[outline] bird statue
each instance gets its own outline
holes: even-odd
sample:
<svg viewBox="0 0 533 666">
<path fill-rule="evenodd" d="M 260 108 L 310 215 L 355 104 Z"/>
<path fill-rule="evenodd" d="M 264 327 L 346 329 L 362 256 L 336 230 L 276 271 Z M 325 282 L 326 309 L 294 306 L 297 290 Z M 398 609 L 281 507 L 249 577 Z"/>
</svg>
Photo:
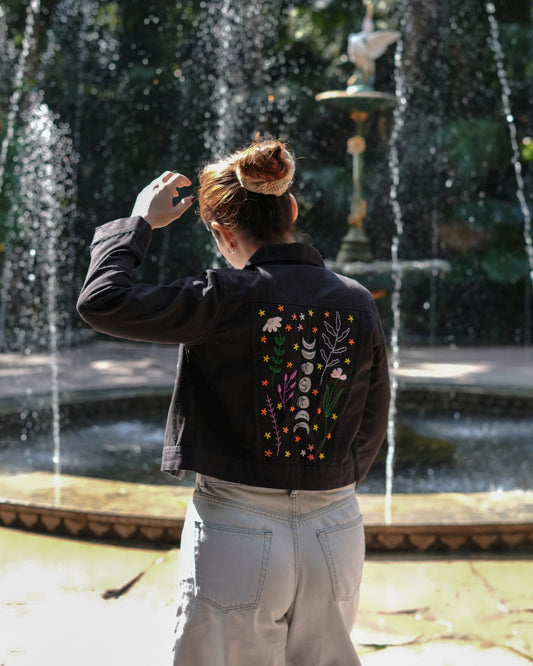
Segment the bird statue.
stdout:
<svg viewBox="0 0 533 666">
<path fill-rule="evenodd" d="M 375 74 L 375 60 L 383 54 L 389 45 L 397 41 L 400 36 L 400 32 L 393 30 L 374 30 L 373 11 L 373 6 L 369 2 L 362 26 L 362 31 L 350 34 L 348 38 L 348 56 L 350 60 L 356 67 L 358 71 L 348 80 L 348 87 L 353 86 L 359 79 L 360 72 L 363 77 L 363 82 L 365 86 L 372 87 L 373 81 Z"/>
</svg>

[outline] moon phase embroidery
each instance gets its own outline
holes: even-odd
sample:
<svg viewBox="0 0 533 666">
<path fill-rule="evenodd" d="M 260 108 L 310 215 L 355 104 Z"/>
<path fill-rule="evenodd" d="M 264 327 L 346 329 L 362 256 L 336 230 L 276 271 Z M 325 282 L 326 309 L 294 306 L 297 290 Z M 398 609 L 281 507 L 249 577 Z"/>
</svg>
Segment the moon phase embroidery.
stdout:
<svg viewBox="0 0 533 666">
<path fill-rule="evenodd" d="M 315 358 L 316 354 L 315 348 L 316 344 L 316 338 L 311 343 L 302 338 L 302 345 L 301 354 L 303 358 L 307 360 L 311 360 Z"/>
<path fill-rule="evenodd" d="M 310 378 L 314 369 L 314 364 L 309 361 L 315 357 L 316 353 L 315 349 L 316 343 L 316 338 L 309 342 L 302 336 L 301 345 L 301 356 L 306 360 L 299 366 L 303 373 L 303 377 L 298 381 L 298 387 L 302 395 L 297 400 L 297 405 L 303 408 L 295 414 L 295 423 L 293 427 L 293 433 L 300 429 L 304 429 L 309 435 L 310 429 L 309 423 L 310 419 L 308 408 L 310 405 L 310 401 L 306 394 L 311 390 L 312 382 Z"/>
</svg>

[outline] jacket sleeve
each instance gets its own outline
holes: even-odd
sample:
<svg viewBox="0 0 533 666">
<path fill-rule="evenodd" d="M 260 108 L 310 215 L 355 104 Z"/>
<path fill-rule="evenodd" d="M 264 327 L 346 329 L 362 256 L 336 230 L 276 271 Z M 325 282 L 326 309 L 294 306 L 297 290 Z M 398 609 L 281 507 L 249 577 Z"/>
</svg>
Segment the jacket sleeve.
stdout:
<svg viewBox="0 0 533 666">
<path fill-rule="evenodd" d="M 360 481 L 366 476 L 386 437 L 390 402 L 390 383 L 385 340 L 381 324 L 378 317 L 376 327 L 373 332 L 373 360 L 370 372 L 369 386 L 360 429 L 357 438 L 357 452 L 359 467 Z"/>
<path fill-rule="evenodd" d="M 142 217 L 115 220 L 97 228 L 91 246 L 91 259 L 86 279 L 78 299 L 77 308 L 82 319 L 98 332 L 130 340 L 163 343 L 198 343 L 209 333 L 222 306 L 222 295 L 213 270 L 192 278 L 184 278 L 167 285 L 133 284 L 133 272 L 144 261 L 151 239 L 152 229 Z"/>
</svg>

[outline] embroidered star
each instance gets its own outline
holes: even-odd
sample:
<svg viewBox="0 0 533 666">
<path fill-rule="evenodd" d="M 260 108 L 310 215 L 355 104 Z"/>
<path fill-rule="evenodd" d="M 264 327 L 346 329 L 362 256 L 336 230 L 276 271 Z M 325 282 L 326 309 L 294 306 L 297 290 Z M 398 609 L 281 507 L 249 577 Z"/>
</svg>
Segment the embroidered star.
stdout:
<svg viewBox="0 0 533 666">
<path fill-rule="evenodd" d="M 261 342 L 264 343 L 268 342 L 267 341 L 267 340 L 266 336 L 262 336 L 261 338 Z"/>
<path fill-rule="evenodd" d="M 282 403 L 278 403 L 277 405 L 277 409 L 280 410 L 281 410 L 283 406 Z"/>
<path fill-rule="evenodd" d="M 345 358 L 345 364 L 349 365 L 351 362 L 352 361 L 348 358 Z"/>
<path fill-rule="evenodd" d="M 300 455 L 304 457 L 306 456 L 306 452 L 305 449 L 303 449 L 300 451 Z"/>
<path fill-rule="evenodd" d="M 329 311 L 327 311 L 324 313 L 324 317 L 327 318 L 328 318 L 330 314 Z"/>
<path fill-rule="evenodd" d="M 292 315 L 292 319 L 295 320 L 297 319 L 297 317 L 296 313 L 293 313 Z"/>
<path fill-rule="evenodd" d="M 308 451 L 312 451 L 314 448 L 315 447 L 311 444 L 309 444 L 307 448 L 310 450 Z"/>
<path fill-rule="evenodd" d="M 281 312 L 284 311 L 284 306 L 282 305 L 278 305 L 277 309 Z"/>
<path fill-rule="evenodd" d="M 269 355 L 265 355 L 263 358 L 264 363 L 265 362 L 269 362 L 270 358 Z"/>
<path fill-rule="evenodd" d="M 348 339 L 350 340 L 348 341 L 350 345 L 354 345 L 355 343 L 356 342 L 352 339 Z"/>
<path fill-rule="evenodd" d="M 314 313 L 313 310 L 309 310 L 308 312 L 309 316 L 311 316 L 312 317 Z"/>
<path fill-rule="evenodd" d="M 286 365 L 286 367 L 290 369 L 293 365 L 292 361 L 288 361 Z"/>
<path fill-rule="evenodd" d="M 332 436 L 331 433 L 328 433 L 326 437 L 329 441 L 330 440 Z"/>
<path fill-rule="evenodd" d="M 269 382 L 268 380 L 262 380 L 261 384 L 266 387 L 267 385 L 268 387 Z"/>
<path fill-rule="evenodd" d="M 297 329 L 298 331 L 302 331 L 303 330 L 303 326 L 300 324 L 298 324 Z"/>
<path fill-rule="evenodd" d="M 301 437 L 298 435 L 296 435 L 295 438 L 295 442 L 299 443 L 298 442 L 300 441 Z"/>
<path fill-rule="evenodd" d="M 320 406 L 317 410 L 317 414 L 321 414 L 322 410 Z"/>
<path fill-rule="evenodd" d="M 266 431 L 264 435 L 265 439 L 270 439 L 271 437 L 271 433 Z"/>
<path fill-rule="evenodd" d="M 289 429 L 287 428 L 289 427 L 283 427 L 283 431 L 286 435 L 287 434 Z"/>
<path fill-rule="evenodd" d="M 319 455 L 319 459 L 321 459 L 321 460 L 325 458 L 325 454 L 324 453 L 320 453 Z"/>
<path fill-rule="evenodd" d="M 312 390 L 313 395 L 315 395 L 315 397 L 318 393 L 319 392 L 318 389 L 316 389 L 316 388 Z"/>
<path fill-rule="evenodd" d="M 295 349 L 293 350 L 298 350 L 299 348 L 299 344 L 297 343 L 295 343 L 293 348 Z"/>
<path fill-rule="evenodd" d="M 318 331 L 318 329 L 315 325 L 312 329 L 312 330 L 315 335 Z"/>
<path fill-rule="evenodd" d="M 316 423 L 313 427 L 314 432 L 315 431 L 318 431 L 318 426 Z"/>
<path fill-rule="evenodd" d="M 292 412 L 296 411 L 295 410 L 295 407 L 293 406 L 291 406 L 289 411 Z"/>
<path fill-rule="evenodd" d="M 270 450 L 265 450 L 265 456 L 269 457 L 272 456 L 272 451 Z"/>
<path fill-rule="evenodd" d="M 285 458 L 289 458 L 291 456 L 291 452 L 287 450 L 285 452 Z"/>
<path fill-rule="evenodd" d="M 268 409 L 264 408 L 261 410 L 261 414 L 264 416 L 268 415 L 267 414 L 267 410 Z"/>
<path fill-rule="evenodd" d="M 261 309 L 259 311 L 259 316 L 261 316 L 261 317 L 265 315 L 265 310 Z"/>
<path fill-rule="evenodd" d="M 288 323 L 285 327 L 286 330 L 290 332 L 292 330 L 292 326 L 289 324 Z"/>
<path fill-rule="evenodd" d="M 321 370 L 323 366 L 321 363 L 318 363 L 317 365 L 317 369 Z"/>
<path fill-rule="evenodd" d="M 354 321 L 354 317 L 351 315 L 349 315 L 348 318 L 349 321 L 352 322 Z"/>
<path fill-rule="evenodd" d="M 335 413 L 332 414 L 332 419 L 335 420 L 338 418 L 337 414 Z"/>
<path fill-rule="evenodd" d="M 314 460 L 314 456 L 313 454 L 309 454 L 308 456 L 308 460 L 312 461 Z"/>
</svg>

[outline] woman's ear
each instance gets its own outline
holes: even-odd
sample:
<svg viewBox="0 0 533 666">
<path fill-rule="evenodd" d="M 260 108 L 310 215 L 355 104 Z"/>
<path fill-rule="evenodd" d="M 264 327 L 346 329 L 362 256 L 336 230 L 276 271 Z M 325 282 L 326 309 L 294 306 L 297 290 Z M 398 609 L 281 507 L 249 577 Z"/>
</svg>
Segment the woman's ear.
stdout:
<svg viewBox="0 0 533 666">
<path fill-rule="evenodd" d="M 296 199 L 293 194 L 289 194 L 290 198 L 292 211 L 292 223 L 294 224 L 298 216 L 298 205 Z"/>
<path fill-rule="evenodd" d="M 222 243 L 230 250 L 235 246 L 235 242 L 233 232 L 222 225 L 215 221 L 211 223 L 211 229 L 217 243 Z"/>
</svg>

